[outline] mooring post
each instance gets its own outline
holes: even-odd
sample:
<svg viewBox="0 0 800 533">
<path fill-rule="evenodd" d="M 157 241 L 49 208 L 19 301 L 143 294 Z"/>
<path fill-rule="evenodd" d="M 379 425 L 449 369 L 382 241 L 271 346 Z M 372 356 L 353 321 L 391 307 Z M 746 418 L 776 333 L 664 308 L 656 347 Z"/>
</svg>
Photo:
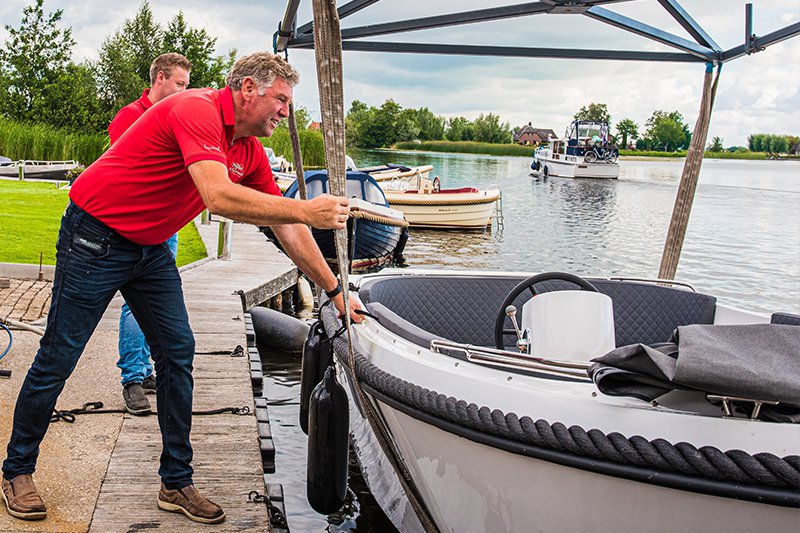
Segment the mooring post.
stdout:
<svg viewBox="0 0 800 533">
<path fill-rule="evenodd" d="M 232 250 L 232 244 L 233 222 L 227 218 L 219 217 L 219 231 L 218 242 L 217 257 L 218 259 L 227 260 L 231 258 Z"/>
<path fill-rule="evenodd" d="M 17 162 L 18 168 L 18 177 L 19 181 L 24 181 L 25 174 L 24 169 L 24 163 L 23 161 L 19 161 Z"/>
</svg>

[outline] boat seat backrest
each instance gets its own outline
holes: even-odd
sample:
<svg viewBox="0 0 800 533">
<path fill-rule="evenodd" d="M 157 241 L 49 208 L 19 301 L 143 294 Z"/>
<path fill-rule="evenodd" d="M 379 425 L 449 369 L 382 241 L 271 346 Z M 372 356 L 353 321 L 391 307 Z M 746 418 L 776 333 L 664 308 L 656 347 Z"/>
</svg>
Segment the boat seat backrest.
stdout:
<svg viewBox="0 0 800 533">
<path fill-rule="evenodd" d="M 394 278 L 366 281 L 358 294 L 370 309 L 370 303 L 379 302 L 383 320 L 390 320 L 389 314 L 393 313 L 402 319 L 400 328 L 406 322 L 436 337 L 441 337 L 457 342 L 486 346 L 494 346 L 494 325 L 497 314 L 506 296 L 523 278 L 519 277 L 466 277 L 450 278 L 434 276 L 402 276 Z M 614 304 L 616 345 L 621 346 L 637 343 L 651 344 L 668 341 L 677 326 L 692 324 L 712 324 L 714 319 L 716 298 L 698 293 L 664 286 L 625 281 L 589 279 L 597 289 L 611 298 Z M 575 285 L 566 281 L 557 280 L 543 282 L 536 285 L 537 292 L 576 289 Z M 530 293 L 524 293 L 513 303 L 519 311 L 530 297 Z M 421 338 L 418 330 L 408 338 L 414 342 Z"/>
<path fill-rule="evenodd" d="M 770 323 L 775 324 L 800 326 L 800 315 L 798 315 L 787 313 L 773 313 L 771 317 Z"/>
</svg>

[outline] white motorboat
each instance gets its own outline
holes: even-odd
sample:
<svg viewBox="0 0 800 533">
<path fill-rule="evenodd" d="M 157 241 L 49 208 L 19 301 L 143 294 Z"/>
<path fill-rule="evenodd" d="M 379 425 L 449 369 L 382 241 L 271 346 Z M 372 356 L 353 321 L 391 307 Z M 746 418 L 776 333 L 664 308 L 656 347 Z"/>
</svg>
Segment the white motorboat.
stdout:
<svg viewBox="0 0 800 533">
<path fill-rule="evenodd" d="M 390 207 L 402 211 L 411 228 L 446 229 L 464 229 L 481 230 L 490 225 L 501 197 L 501 190 L 495 185 L 483 190 L 473 187 L 466 187 L 445 189 L 441 187 L 439 178 L 435 177 L 433 181 L 421 179 L 415 189 L 411 182 L 396 180 L 380 183 Z"/>
<path fill-rule="evenodd" d="M 553 139 L 536 149 L 531 167 L 531 174 L 544 177 L 553 176 L 575 178 L 617 179 L 619 175 L 618 149 L 608 143 L 608 124 L 584 121 L 574 121 L 568 128 L 563 139 Z"/>
<path fill-rule="evenodd" d="M 374 179 L 379 182 L 394 181 L 398 180 L 411 183 L 417 183 L 421 180 L 428 179 L 433 167 L 432 165 L 410 166 L 391 164 L 373 166 L 359 169 L 351 168 L 368 174 Z"/>
<path fill-rule="evenodd" d="M 770 317 L 722 306 L 715 298 L 674 283 L 618 279 L 582 279 L 562 272 L 530 276 L 508 273 L 405 270 L 384 271 L 355 279 L 359 297 L 370 316 L 350 329 L 353 357 L 332 306 L 322 306 L 321 317 L 337 359 L 338 377 L 349 393 L 351 439 L 365 479 L 383 510 L 400 531 L 502 532 L 507 531 L 747 531 L 796 532 L 800 521 L 800 389 L 800 316 L 777 313 Z M 651 358 L 624 352 L 643 345 L 659 347 Z M 652 369 L 676 368 L 678 372 L 665 376 Z M 389 436 L 389 446 L 376 439 L 376 431 Z M 677 329 L 678 344 L 664 344 Z M 421 515 L 436 526 L 423 529 Z M 515 310 L 520 309 L 521 325 L 516 326 Z M 626 362 L 639 362 L 639 368 L 625 368 Z M 705 346 L 698 338 L 718 341 Z"/>
<path fill-rule="evenodd" d="M 4 161 L 0 161 L 0 177 L 6 177 L 28 179 L 61 180 L 67 179 L 68 172 L 79 167 L 79 163 L 73 160 L 57 161 L 24 160 L 18 161 L 13 161 L 3 158 Z"/>
</svg>

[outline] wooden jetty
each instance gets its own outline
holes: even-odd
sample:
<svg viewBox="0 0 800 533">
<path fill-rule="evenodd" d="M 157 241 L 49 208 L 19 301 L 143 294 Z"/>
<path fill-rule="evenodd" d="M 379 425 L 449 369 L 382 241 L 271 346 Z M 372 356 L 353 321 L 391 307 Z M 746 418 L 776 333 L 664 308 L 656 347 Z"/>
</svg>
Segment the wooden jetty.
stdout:
<svg viewBox="0 0 800 533">
<path fill-rule="evenodd" d="M 272 445 L 264 399 L 254 398 L 255 377 L 261 366 L 253 353 L 248 353 L 245 310 L 254 305 L 279 299 L 296 285 L 299 270 L 252 225 L 236 224 L 228 235 L 233 244 L 229 260 L 207 259 L 180 269 L 191 325 L 196 339 L 194 412 L 231 407 L 250 409 L 246 416 L 228 413 L 193 417 L 194 479 L 199 489 L 226 510 L 227 521 L 213 527 L 215 532 L 271 530 L 266 504 L 252 501 L 252 492 L 280 497 L 280 486 L 265 486 L 264 474 L 270 470 L 261 461 Z M 172 532 L 197 531 L 202 526 L 178 514 L 161 511 L 156 506 L 161 439 L 156 415 L 140 417 L 123 414 L 102 414 L 79 417 L 73 426 L 56 422 L 44 442 L 42 462 L 54 463 L 52 454 L 69 455 L 71 462 L 41 465 L 34 477 L 49 506 L 48 518 L 40 522 L 16 521 L 0 510 L 0 531 L 87 531 L 101 533 L 158 529 Z M 68 402 L 108 400 L 107 409 L 122 407 L 115 343 L 121 297 L 117 297 L 109 308 L 59 403 L 59 410 L 81 407 Z M 23 367 L 19 360 L 14 370 L 14 392 L 0 382 L 0 401 L 10 408 L 36 348 L 31 340 L 25 354 L 11 360 L 29 358 Z M 220 222 L 197 224 L 210 255 L 215 255 Z M 81 473 L 75 456 L 100 454 L 90 460 L 96 473 L 91 476 L 89 466 L 80 491 L 74 486 L 81 483 Z M 95 383 L 80 383 L 91 367 L 103 373 Z M 10 409 L 0 419 L 4 442 L 10 429 Z M 104 441 L 104 447 L 81 441 L 84 437 Z M 80 492 L 80 501 L 69 498 Z"/>
</svg>

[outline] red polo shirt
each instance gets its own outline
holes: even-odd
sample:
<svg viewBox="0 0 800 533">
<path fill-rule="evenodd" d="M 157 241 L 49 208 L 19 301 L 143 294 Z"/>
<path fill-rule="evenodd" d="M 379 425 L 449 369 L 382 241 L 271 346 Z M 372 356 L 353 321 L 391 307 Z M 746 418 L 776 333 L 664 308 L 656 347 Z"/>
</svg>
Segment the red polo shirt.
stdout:
<svg viewBox="0 0 800 533">
<path fill-rule="evenodd" d="M 109 125 L 108 130 L 111 144 L 114 144 L 128 128 L 132 124 L 149 108 L 153 105 L 148 96 L 151 89 L 147 88 L 143 92 L 141 97 L 137 100 L 120 109 Z"/>
<path fill-rule="evenodd" d="M 141 245 L 155 245 L 163 242 L 198 215 L 205 207 L 187 168 L 191 163 L 207 160 L 218 161 L 226 165 L 230 181 L 270 194 L 280 195 L 263 147 L 256 137 L 244 137 L 233 142 L 235 120 L 232 96 L 229 89 L 191 89 L 173 95 L 158 102 L 130 126 L 125 135 L 79 176 L 71 188 L 70 197 L 74 203 L 123 236 Z"/>
</svg>

